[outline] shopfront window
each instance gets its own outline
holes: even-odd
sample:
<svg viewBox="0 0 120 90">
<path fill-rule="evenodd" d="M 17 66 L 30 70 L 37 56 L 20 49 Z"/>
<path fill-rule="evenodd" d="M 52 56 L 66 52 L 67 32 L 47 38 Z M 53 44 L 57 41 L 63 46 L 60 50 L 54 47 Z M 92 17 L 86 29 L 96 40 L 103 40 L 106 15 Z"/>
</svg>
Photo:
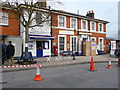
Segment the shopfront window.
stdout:
<svg viewBox="0 0 120 90">
<path fill-rule="evenodd" d="M 49 49 L 49 41 L 44 41 L 43 45 L 43 49 Z"/>
<path fill-rule="evenodd" d="M 60 52 L 63 52 L 65 49 L 64 44 L 65 46 L 65 37 L 59 37 L 59 48 Z"/>
<path fill-rule="evenodd" d="M 104 47 L 103 38 L 99 38 L 99 50 L 103 51 L 104 49 Z"/>
<path fill-rule="evenodd" d="M 71 51 L 77 51 L 77 37 L 71 37 Z"/>
</svg>

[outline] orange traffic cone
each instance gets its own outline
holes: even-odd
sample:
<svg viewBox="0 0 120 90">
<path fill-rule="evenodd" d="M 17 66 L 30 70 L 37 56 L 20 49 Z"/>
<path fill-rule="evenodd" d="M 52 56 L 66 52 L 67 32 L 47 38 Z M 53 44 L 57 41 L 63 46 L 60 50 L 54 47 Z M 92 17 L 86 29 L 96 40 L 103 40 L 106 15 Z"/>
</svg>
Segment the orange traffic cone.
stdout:
<svg viewBox="0 0 120 90">
<path fill-rule="evenodd" d="M 109 58 L 109 63 L 107 67 L 107 68 L 111 69 L 112 68 L 111 61 Z"/>
<path fill-rule="evenodd" d="M 37 65 L 37 72 L 35 78 L 33 80 L 37 81 L 41 81 L 42 79 L 40 75 L 40 65 Z"/>
<path fill-rule="evenodd" d="M 91 71 L 97 70 L 94 68 L 94 61 L 92 56 L 91 58 L 90 68 L 90 72 Z"/>
<path fill-rule="evenodd" d="M 120 58 L 118 58 L 118 62 L 117 66 L 120 66 Z"/>
</svg>

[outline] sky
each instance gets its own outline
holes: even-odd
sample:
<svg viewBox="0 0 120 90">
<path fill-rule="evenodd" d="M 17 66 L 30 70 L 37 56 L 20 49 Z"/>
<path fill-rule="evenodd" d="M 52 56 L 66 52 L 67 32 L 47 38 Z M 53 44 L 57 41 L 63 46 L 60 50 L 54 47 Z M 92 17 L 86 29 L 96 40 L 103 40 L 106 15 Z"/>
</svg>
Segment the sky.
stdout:
<svg viewBox="0 0 120 90">
<path fill-rule="evenodd" d="M 47 0 L 47 1 L 52 2 L 52 8 L 59 10 L 63 10 L 69 12 L 78 14 L 77 13 L 78 9 L 79 10 L 79 14 L 85 16 L 87 15 L 85 14 L 89 11 L 93 10 L 95 14 L 95 18 L 98 19 L 104 20 L 109 22 L 111 22 L 107 24 L 107 37 L 114 38 L 118 38 L 118 3 L 120 0 L 55 0 L 54 1 L 58 1 L 63 3 L 61 4 L 54 4 L 53 1 L 54 0 Z M 44 0 L 40 0 L 38 1 L 43 1 L 44 3 Z M 35 0 L 33 1 L 37 1 L 39 0 Z M 5 0 L 1 0 L 3 1 Z"/>
<path fill-rule="evenodd" d="M 95 14 L 95 18 L 98 19 L 107 20 L 105 21 L 111 22 L 107 24 L 107 37 L 116 38 L 118 38 L 118 1 L 120 0 L 58 0 L 64 4 L 60 5 L 57 5 L 54 7 L 53 8 L 66 11 L 68 12 L 75 13 L 77 14 L 77 10 L 79 10 L 79 14 L 85 16 L 87 12 L 93 10 Z"/>
</svg>

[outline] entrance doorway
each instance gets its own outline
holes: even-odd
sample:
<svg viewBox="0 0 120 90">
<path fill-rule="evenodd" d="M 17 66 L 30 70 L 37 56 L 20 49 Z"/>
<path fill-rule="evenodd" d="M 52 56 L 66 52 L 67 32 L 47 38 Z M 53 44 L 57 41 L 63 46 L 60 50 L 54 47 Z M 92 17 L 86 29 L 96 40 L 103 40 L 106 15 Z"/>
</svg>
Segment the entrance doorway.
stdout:
<svg viewBox="0 0 120 90">
<path fill-rule="evenodd" d="M 43 57 L 43 41 L 37 41 L 36 43 L 37 53 L 37 57 Z"/>
</svg>

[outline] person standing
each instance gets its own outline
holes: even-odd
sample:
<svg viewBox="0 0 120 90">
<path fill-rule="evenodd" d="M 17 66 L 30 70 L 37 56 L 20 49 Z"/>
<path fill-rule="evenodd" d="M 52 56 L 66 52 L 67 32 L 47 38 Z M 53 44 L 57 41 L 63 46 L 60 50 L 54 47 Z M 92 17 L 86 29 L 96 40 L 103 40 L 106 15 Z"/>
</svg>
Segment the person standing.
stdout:
<svg viewBox="0 0 120 90">
<path fill-rule="evenodd" d="M 10 40 L 7 47 L 6 56 L 8 60 L 6 61 L 8 61 L 8 65 L 12 65 L 13 63 L 13 58 L 15 51 L 14 44 L 13 46 L 11 41 Z"/>
<path fill-rule="evenodd" d="M 1 40 L 2 50 L 2 64 L 3 66 L 6 59 L 6 48 L 7 46 L 4 42 L 4 40 Z"/>
</svg>

